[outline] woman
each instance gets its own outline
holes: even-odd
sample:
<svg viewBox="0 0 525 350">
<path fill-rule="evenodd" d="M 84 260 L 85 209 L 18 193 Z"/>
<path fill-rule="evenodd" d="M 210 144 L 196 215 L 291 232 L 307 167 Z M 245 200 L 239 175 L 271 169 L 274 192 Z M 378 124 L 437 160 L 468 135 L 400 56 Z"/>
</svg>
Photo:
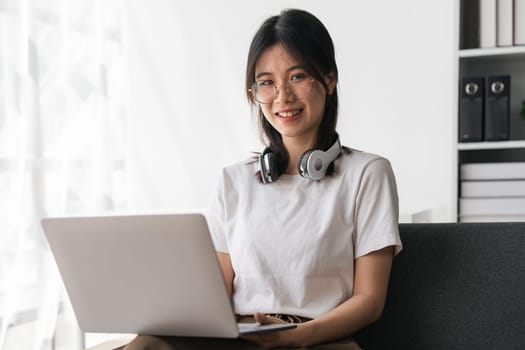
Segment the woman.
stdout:
<svg viewBox="0 0 525 350">
<path fill-rule="evenodd" d="M 309 12 L 292 9 L 267 19 L 255 34 L 249 51 L 246 74 L 246 88 L 250 103 L 257 110 L 262 138 L 268 146 L 260 156 L 225 168 L 208 214 L 208 222 L 226 284 L 233 301 L 235 311 L 241 320 L 264 323 L 283 322 L 298 323 L 295 329 L 215 343 L 230 349 L 249 349 L 303 347 L 317 349 L 359 349 L 358 344 L 350 337 L 354 332 L 379 318 L 383 309 L 393 256 L 402 249 L 397 226 L 398 202 L 395 179 L 389 162 L 383 157 L 341 147 L 336 130 L 338 102 L 337 87 L 338 72 L 331 38 L 323 24 Z M 178 341 L 139 336 L 128 349 L 144 349 L 149 344 L 157 344 L 159 348 Z M 213 347 L 214 341 L 195 340 L 195 348 Z"/>
</svg>

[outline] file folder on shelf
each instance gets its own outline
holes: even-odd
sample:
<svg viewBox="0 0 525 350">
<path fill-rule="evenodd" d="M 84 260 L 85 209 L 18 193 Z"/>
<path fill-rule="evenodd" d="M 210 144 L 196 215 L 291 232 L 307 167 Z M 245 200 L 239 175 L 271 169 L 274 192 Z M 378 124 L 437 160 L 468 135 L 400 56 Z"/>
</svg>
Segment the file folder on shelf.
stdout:
<svg viewBox="0 0 525 350">
<path fill-rule="evenodd" d="M 514 0 L 514 22 L 513 20 L 514 26 L 514 45 L 525 45 L 525 0 Z"/>
<path fill-rule="evenodd" d="M 496 14 L 497 10 L 496 4 L 496 0 L 480 0 L 480 48 L 492 48 L 496 46 L 496 23 L 497 25 Z"/>
<path fill-rule="evenodd" d="M 513 46 L 513 0 L 497 0 L 497 46 Z"/>
<path fill-rule="evenodd" d="M 460 198 L 460 216 L 525 216 L 525 197 L 516 197 L 514 198 Z"/>
<path fill-rule="evenodd" d="M 461 197 L 517 197 L 521 196 L 525 197 L 525 180 L 493 180 L 491 181 L 461 181 Z"/>
<path fill-rule="evenodd" d="M 460 169 L 460 180 L 487 180 L 510 179 L 525 179 L 525 162 L 498 162 L 494 163 L 469 163 L 461 164 Z"/>
</svg>

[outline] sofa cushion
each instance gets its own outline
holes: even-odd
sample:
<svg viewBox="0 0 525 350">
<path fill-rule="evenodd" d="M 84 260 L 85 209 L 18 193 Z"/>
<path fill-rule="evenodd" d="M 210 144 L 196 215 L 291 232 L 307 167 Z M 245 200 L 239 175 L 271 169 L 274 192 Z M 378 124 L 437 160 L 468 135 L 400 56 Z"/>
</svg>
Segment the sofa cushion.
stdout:
<svg viewBox="0 0 525 350">
<path fill-rule="evenodd" d="M 525 349 L 525 223 L 433 223 L 429 224 L 400 224 L 400 233 L 405 248 L 395 259 L 392 269 L 387 300 L 381 319 L 356 334 L 356 339 L 364 349 Z"/>
</svg>

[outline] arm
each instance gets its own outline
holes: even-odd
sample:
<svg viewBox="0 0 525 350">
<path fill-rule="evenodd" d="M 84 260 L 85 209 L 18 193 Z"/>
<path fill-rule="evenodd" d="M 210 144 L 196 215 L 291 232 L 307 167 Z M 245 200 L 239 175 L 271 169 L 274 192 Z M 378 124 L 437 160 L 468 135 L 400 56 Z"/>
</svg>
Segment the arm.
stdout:
<svg viewBox="0 0 525 350">
<path fill-rule="evenodd" d="M 233 295 L 233 283 L 234 273 L 230 257 L 230 254 L 221 252 L 217 252 L 217 256 L 218 260 L 223 276 L 228 293 L 231 299 Z"/>
<path fill-rule="evenodd" d="M 394 255 L 394 248 L 390 246 L 355 259 L 354 289 L 353 296 L 326 314 L 316 319 L 298 325 L 296 329 L 268 334 L 263 336 L 252 337 L 248 338 L 266 348 L 281 346 L 295 347 L 300 346 L 308 346 L 334 340 L 352 335 L 356 331 L 378 319 L 382 313 L 386 297 L 391 267 Z M 258 313 L 255 318 L 262 323 L 276 322 L 270 318 Z"/>
<path fill-rule="evenodd" d="M 354 289 L 353 296 L 328 313 L 316 319 L 304 324 L 305 328 L 303 341 L 307 345 L 325 342 L 348 336 L 365 326 L 377 320 L 381 316 L 386 298 L 387 290 L 391 267 L 394 255 L 394 247 L 387 247 L 358 258 L 355 261 L 355 266 Z"/>
</svg>

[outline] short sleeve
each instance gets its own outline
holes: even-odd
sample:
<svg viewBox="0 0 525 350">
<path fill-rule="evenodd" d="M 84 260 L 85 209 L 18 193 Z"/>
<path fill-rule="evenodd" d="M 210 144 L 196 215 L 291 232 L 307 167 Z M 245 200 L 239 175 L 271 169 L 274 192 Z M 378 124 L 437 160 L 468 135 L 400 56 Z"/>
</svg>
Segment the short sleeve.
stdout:
<svg viewBox="0 0 525 350">
<path fill-rule="evenodd" d="M 212 240 L 216 251 L 220 252 L 229 253 L 227 241 L 226 218 L 225 198 L 224 177 L 224 172 L 218 183 L 215 191 L 211 198 L 206 217 Z"/>
<path fill-rule="evenodd" d="M 362 256 L 374 251 L 390 246 L 395 246 L 395 254 L 399 253 L 402 249 L 402 245 L 399 234 L 398 219 L 399 210 L 397 188 L 394 175 L 389 161 L 384 158 L 376 158 L 366 165 L 361 176 L 355 209 L 355 231 L 353 232 L 354 248 L 354 254 L 355 258 Z"/>
</svg>

